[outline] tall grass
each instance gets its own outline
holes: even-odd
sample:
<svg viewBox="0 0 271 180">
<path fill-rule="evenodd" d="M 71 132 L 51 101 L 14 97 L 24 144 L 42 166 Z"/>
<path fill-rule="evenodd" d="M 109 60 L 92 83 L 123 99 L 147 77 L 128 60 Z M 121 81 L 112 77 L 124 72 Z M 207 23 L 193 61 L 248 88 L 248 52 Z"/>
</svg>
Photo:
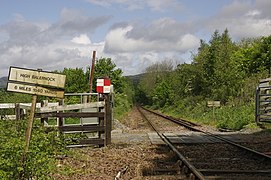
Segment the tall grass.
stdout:
<svg viewBox="0 0 271 180">
<path fill-rule="evenodd" d="M 163 111 L 168 113 L 173 116 L 181 118 L 185 118 L 194 122 L 201 124 L 210 125 L 214 126 L 218 128 L 234 130 L 240 130 L 246 126 L 255 123 L 254 112 L 254 101 L 244 105 L 235 106 L 229 105 L 214 108 L 210 107 L 207 107 L 206 101 L 200 101 L 193 103 L 193 101 L 185 102 L 188 100 L 183 100 L 182 103 L 178 103 L 178 105 L 172 108 L 172 106 L 164 108 Z"/>
<path fill-rule="evenodd" d="M 115 93 L 114 100 L 114 110 L 113 108 L 114 114 L 114 118 L 118 119 L 120 118 L 126 113 L 130 110 L 131 110 L 133 106 L 133 102 L 129 99 L 130 97 L 123 93 L 117 93 L 116 95 Z"/>
</svg>

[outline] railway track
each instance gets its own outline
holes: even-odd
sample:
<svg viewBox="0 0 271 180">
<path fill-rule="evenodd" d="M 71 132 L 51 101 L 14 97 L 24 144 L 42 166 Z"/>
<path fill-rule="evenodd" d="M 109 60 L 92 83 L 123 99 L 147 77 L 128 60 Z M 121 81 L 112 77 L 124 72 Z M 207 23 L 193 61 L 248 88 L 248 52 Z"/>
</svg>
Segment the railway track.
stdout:
<svg viewBox="0 0 271 180">
<path fill-rule="evenodd" d="M 241 145 L 233 141 L 217 135 L 205 131 L 199 126 L 193 123 L 171 117 L 143 108 L 138 108 L 143 117 L 149 122 L 152 128 L 171 150 L 176 154 L 178 161 L 178 168 L 181 174 L 185 175 L 185 179 L 271 179 L 271 156 L 251 149 Z M 168 130 L 164 124 L 170 123 L 168 121 L 174 122 L 176 126 L 182 127 L 181 131 L 191 131 L 196 132 L 198 137 L 202 137 L 211 139 L 209 143 L 205 141 L 194 143 L 187 143 L 188 141 L 181 143 L 181 141 L 176 142 L 176 138 L 182 138 L 182 136 L 172 138 L 168 134 Z M 151 117 L 154 115 L 164 119 L 162 123 L 157 121 L 161 121 Z"/>
</svg>

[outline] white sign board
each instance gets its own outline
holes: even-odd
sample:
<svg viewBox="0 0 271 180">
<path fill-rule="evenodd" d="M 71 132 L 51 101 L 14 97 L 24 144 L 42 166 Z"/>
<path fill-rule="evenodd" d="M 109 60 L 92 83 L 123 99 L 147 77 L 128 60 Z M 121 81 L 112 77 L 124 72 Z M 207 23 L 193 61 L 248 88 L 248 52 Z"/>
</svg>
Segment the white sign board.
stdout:
<svg viewBox="0 0 271 180">
<path fill-rule="evenodd" d="M 208 107 L 220 107 L 220 101 L 208 101 L 207 104 Z"/>
<path fill-rule="evenodd" d="M 46 88 L 33 85 L 29 85 L 17 83 L 13 83 L 9 82 L 7 86 L 7 91 L 17 92 L 31 94 L 36 95 L 40 95 L 52 97 L 63 98 L 64 96 L 64 91 L 53 89 Z"/>
<path fill-rule="evenodd" d="M 8 80 L 11 81 L 15 81 L 19 82 L 30 83 L 34 84 L 41 85 L 51 86 L 59 88 L 64 88 L 66 76 L 65 75 L 47 72 L 35 70 L 21 68 L 15 67 L 10 67 L 9 78 Z"/>
</svg>

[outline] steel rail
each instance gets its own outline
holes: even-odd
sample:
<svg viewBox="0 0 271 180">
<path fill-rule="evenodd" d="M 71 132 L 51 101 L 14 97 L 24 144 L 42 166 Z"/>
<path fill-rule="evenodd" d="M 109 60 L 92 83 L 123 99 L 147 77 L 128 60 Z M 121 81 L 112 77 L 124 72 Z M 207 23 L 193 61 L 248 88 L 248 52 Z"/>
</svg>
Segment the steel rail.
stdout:
<svg viewBox="0 0 271 180">
<path fill-rule="evenodd" d="M 169 116 L 153 111 L 144 107 L 140 107 L 143 109 L 150 112 L 162 117 L 167 118 L 165 119 L 169 119 L 174 122 L 178 124 L 180 124 L 180 123 L 185 126 L 189 126 L 187 128 L 191 129 L 190 128 L 190 127 L 199 126 L 201 125 L 195 124 L 195 123 L 183 120 L 179 121 L 181 120 L 170 116 Z"/>
<path fill-rule="evenodd" d="M 172 151 L 176 153 L 179 158 L 191 172 L 192 173 L 199 179 L 201 180 L 205 180 L 206 179 L 203 174 L 199 171 L 184 157 L 166 137 L 165 135 L 161 134 L 155 126 L 145 115 L 140 109 L 138 106 L 138 109 L 144 119 L 149 123 L 152 128 L 163 141 L 170 147 Z"/>
<path fill-rule="evenodd" d="M 187 121 L 180 119 L 173 118 L 156 112 L 142 107 L 143 109 L 153 113 L 159 116 L 163 117 L 176 123 L 180 125 L 186 126 L 185 127 L 194 130 L 192 131 L 197 131 L 203 133 L 207 135 L 215 138 L 228 143 L 239 148 L 246 150 L 248 152 L 258 155 L 258 156 L 266 158 L 271 160 L 271 156 L 268 155 L 254 150 L 247 147 L 241 145 L 235 142 L 222 137 L 218 135 L 213 134 L 209 132 L 201 130 L 195 127 L 191 126 L 187 123 L 183 123 L 186 122 L 188 122 Z"/>
</svg>

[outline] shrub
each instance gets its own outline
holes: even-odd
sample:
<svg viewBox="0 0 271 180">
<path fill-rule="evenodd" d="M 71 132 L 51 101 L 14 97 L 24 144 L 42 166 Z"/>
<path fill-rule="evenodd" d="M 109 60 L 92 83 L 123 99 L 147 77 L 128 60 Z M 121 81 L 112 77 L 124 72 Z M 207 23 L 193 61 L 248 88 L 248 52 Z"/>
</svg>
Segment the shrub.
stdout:
<svg viewBox="0 0 271 180">
<path fill-rule="evenodd" d="M 33 178 L 44 179 L 48 179 L 51 177 L 49 175 L 55 167 L 55 156 L 64 152 L 64 146 L 63 142 L 60 137 L 57 136 L 57 132 L 53 131 L 46 133 L 44 128 L 40 126 L 37 122 L 33 128 L 32 134 L 32 138 L 30 144 L 29 150 L 26 156 L 24 164 L 22 161 L 22 155 L 24 151 L 25 145 L 25 137 L 26 123 L 24 120 L 18 121 L 10 121 L 0 120 L 0 137 L 1 135 L 0 144 L 0 179 L 29 179 Z"/>
</svg>

